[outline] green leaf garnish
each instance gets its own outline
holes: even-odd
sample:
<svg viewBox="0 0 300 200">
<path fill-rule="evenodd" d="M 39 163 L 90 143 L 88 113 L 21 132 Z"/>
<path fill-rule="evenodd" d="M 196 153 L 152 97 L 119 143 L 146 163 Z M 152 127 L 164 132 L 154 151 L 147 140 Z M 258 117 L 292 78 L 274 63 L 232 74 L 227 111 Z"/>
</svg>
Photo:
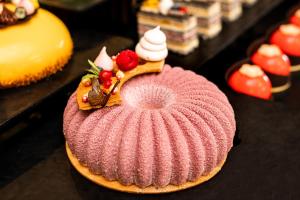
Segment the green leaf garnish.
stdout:
<svg viewBox="0 0 300 200">
<path fill-rule="evenodd" d="M 83 76 L 82 79 L 82 80 L 87 79 L 98 78 L 98 76 L 94 74 L 87 74 Z"/>
<path fill-rule="evenodd" d="M 98 76 L 99 74 L 99 72 L 94 70 L 95 69 L 87 69 L 89 70 L 85 70 L 87 71 L 94 75 Z"/>
<path fill-rule="evenodd" d="M 96 66 L 95 63 L 89 60 L 88 61 L 88 62 L 92 68 L 94 70 L 98 72 L 98 73 L 102 70 L 98 69 L 100 68 Z"/>
</svg>

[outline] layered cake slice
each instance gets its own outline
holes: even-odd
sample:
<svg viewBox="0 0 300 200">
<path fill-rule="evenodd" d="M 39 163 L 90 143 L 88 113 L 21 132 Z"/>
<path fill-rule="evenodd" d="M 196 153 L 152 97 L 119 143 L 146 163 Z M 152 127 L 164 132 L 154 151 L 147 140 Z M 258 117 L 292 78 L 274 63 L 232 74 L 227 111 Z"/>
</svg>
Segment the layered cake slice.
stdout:
<svg viewBox="0 0 300 200">
<path fill-rule="evenodd" d="M 169 50 L 185 55 L 189 53 L 195 49 L 199 45 L 199 41 L 197 35 L 197 19 L 193 16 L 187 12 L 187 8 L 174 3 L 173 1 L 169 0 L 155 1 L 149 0 L 143 2 L 140 10 L 137 15 L 138 25 L 138 32 L 141 37 L 146 31 L 147 31 L 157 26 L 160 26 L 161 30 L 166 34 L 167 38 L 167 45 Z"/>
<path fill-rule="evenodd" d="M 257 1 L 258 0 L 241 0 L 242 3 L 246 6 L 250 6 L 254 5 Z"/>
<path fill-rule="evenodd" d="M 181 0 L 179 1 L 178 1 L 182 6 L 187 7 L 189 13 L 197 17 L 198 29 L 197 27 L 198 34 L 199 34 L 204 38 L 211 38 L 215 36 L 220 32 L 222 28 L 221 15 L 221 6 L 220 2 L 216 1 L 202 1 L 190 0 L 192 1 L 185 0 Z"/>
<path fill-rule="evenodd" d="M 233 21 L 237 19 L 241 16 L 242 12 L 242 7 L 241 0 L 220 0 L 221 4 L 222 16 L 223 19 L 229 21 Z"/>
</svg>

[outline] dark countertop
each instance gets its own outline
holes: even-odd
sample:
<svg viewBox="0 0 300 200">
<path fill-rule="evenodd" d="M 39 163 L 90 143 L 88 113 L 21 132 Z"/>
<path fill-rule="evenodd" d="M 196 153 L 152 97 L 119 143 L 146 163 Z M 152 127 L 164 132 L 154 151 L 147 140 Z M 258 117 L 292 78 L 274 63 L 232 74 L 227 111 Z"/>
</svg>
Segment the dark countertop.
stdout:
<svg viewBox="0 0 300 200">
<path fill-rule="evenodd" d="M 292 88 L 281 96 L 272 101 L 264 101 L 232 92 L 226 85 L 224 79 L 225 70 L 232 64 L 245 56 L 246 49 L 252 41 L 263 35 L 266 30 L 281 19 L 291 5 L 287 0 L 284 5 L 270 13 L 245 34 L 201 68 L 194 68 L 189 65 L 185 68 L 191 68 L 217 84 L 227 95 L 235 110 L 237 125 L 237 130 L 234 147 L 230 152 L 227 160 L 220 173 L 204 184 L 179 192 L 160 195 L 136 195 L 117 192 L 95 185 L 83 177 L 71 166 L 65 153 L 62 129 L 62 113 L 70 92 L 66 93 L 59 93 L 55 96 L 47 100 L 35 110 L 29 124 L 20 133 L 4 143 L 0 143 L 0 199 L 119 199 L 234 199 L 273 199 L 300 199 L 299 185 L 300 173 L 300 122 L 300 76 L 293 77 Z"/>
</svg>

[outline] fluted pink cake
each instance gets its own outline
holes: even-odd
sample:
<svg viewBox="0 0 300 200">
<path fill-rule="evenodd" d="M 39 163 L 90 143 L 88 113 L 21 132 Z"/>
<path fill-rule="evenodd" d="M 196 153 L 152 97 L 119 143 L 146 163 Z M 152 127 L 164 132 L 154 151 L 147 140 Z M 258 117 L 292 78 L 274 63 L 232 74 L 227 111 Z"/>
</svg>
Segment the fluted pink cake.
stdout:
<svg viewBox="0 0 300 200">
<path fill-rule="evenodd" d="M 189 182 L 195 181 L 199 178 L 208 174 L 216 167 L 225 160 L 227 155 L 233 144 L 233 139 L 236 127 L 233 109 L 224 94 L 211 82 L 193 72 L 184 70 L 178 67 L 172 68 L 166 64 L 162 73 L 139 76 L 126 83 L 121 90 L 122 105 L 104 108 L 92 111 L 85 111 L 79 110 L 76 100 L 76 93 L 71 96 L 65 109 L 64 116 L 64 133 L 71 152 L 76 158 L 94 174 L 100 175 L 108 180 L 116 180 L 125 186 L 133 184 L 141 188 L 149 186 L 162 187 L 169 185 L 179 185 Z"/>
</svg>

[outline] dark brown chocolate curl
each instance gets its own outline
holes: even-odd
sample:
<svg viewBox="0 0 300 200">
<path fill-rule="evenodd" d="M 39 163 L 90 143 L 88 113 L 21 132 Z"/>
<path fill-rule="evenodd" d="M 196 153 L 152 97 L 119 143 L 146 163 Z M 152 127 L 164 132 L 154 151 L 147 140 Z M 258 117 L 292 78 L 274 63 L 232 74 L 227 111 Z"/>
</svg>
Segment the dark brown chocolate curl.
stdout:
<svg viewBox="0 0 300 200">
<path fill-rule="evenodd" d="M 3 6 L 3 9 L 1 13 L 0 14 L 0 25 L 10 25 L 16 23 L 18 19 L 16 17 L 13 12 L 12 12 L 8 9 L 4 6 L 6 5 L 1 4 L 3 5 L 0 5 L 1 6 Z"/>
<path fill-rule="evenodd" d="M 97 78 L 93 78 L 92 81 L 92 89 L 93 90 L 89 91 L 88 96 L 89 103 L 93 106 L 99 106 L 97 105 L 105 106 L 105 105 L 107 102 L 107 95 L 101 90 L 100 85 L 100 84 Z"/>
</svg>

